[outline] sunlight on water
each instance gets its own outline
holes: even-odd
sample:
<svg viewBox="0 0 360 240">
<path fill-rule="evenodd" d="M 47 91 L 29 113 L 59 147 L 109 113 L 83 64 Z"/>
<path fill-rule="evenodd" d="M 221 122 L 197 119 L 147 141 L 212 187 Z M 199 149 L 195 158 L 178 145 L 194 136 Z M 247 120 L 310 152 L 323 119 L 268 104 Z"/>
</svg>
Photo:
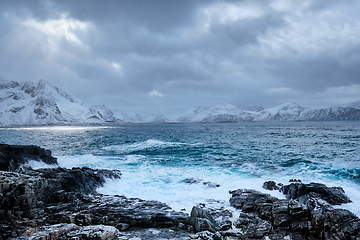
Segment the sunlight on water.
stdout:
<svg viewBox="0 0 360 240">
<path fill-rule="evenodd" d="M 50 131 L 61 132 L 68 131 L 72 132 L 77 131 L 87 131 L 97 129 L 101 129 L 112 128 L 109 126 L 40 126 L 36 126 L 34 127 L 20 127 L 14 128 L 16 127 L 7 128 L 3 128 L 1 129 L 8 130 L 22 130 L 35 131 L 33 130 L 40 131 Z"/>
</svg>

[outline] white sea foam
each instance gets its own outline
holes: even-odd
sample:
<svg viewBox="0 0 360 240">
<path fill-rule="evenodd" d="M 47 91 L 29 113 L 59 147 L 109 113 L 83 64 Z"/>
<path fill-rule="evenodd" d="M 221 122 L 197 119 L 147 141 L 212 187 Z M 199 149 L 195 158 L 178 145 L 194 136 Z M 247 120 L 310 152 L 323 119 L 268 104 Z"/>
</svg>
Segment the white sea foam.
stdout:
<svg viewBox="0 0 360 240">
<path fill-rule="evenodd" d="M 117 194 L 129 197 L 139 198 L 147 200 L 157 200 L 166 203 L 176 210 L 186 209 L 186 211 L 190 211 L 193 206 L 199 203 L 207 203 L 212 199 L 221 201 L 228 206 L 230 197 L 229 191 L 242 188 L 255 189 L 272 195 L 279 198 L 284 198 L 283 194 L 277 191 L 269 191 L 262 188 L 263 181 L 272 180 L 286 184 L 290 178 L 296 178 L 301 179 L 306 183 L 313 181 L 324 183 L 328 186 L 342 186 L 347 194 L 354 202 L 350 204 L 344 204 L 339 207 L 349 209 L 360 217 L 360 211 L 356 206 L 360 205 L 360 190 L 358 185 L 350 181 L 329 179 L 321 175 L 306 176 L 306 174 L 301 171 L 293 175 L 285 174 L 275 174 L 271 172 L 263 172 L 261 176 L 254 175 L 247 170 L 257 168 L 248 164 L 247 163 L 246 168 L 230 168 L 212 167 L 184 166 L 173 167 L 162 165 L 147 161 L 145 157 L 140 155 L 129 155 L 122 158 L 93 156 L 94 155 L 84 155 L 82 156 L 58 157 L 59 164 L 64 167 L 83 166 L 87 166 L 95 168 L 100 168 L 119 169 L 122 173 L 122 179 L 116 180 L 107 180 L 105 186 L 98 189 L 98 193 L 113 195 Z M 187 178 L 191 178 L 201 180 L 197 183 L 189 184 L 182 181 Z M 203 183 L 208 182 L 221 185 L 219 187 L 210 187 Z"/>
<path fill-rule="evenodd" d="M 123 195 L 127 197 L 141 198 L 147 200 L 157 200 L 169 204 L 173 209 L 178 210 L 185 209 L 189 212 L 193 206 L 199 203 L 208 203 L 210 199 L 222 201 L 227 204 L 230 197 L 229 191 L 241 188 L 250 188 L 255 189 L 272 194 L 280 198 L 285 197 L 280 193 L 275 191 L 271 192 L 261 188 L 264 178 L 255 177 L 251 174 L 245 172 L 240 169 L 226 169 L 219 167 L 200 167 L 195 166 L 177 167 L 171 167 L 152 163 L 145 161 L 143 156 L 128 156 L 123 160 L 105 157 L 101 157 L 88 155 L 82 156 L 59 157 L 59 164 L 64 167 L 83 166 L 89 166 L 95 168 L 100 168 L 120 169 L 122 173 L 122 179 L 118 180 L 108 180 L 104 187 L 99 188 L 98 192 L 104 194 L 117 195 Z M 202 180 L 197 183 L 190 184 L 182 181 L 187 178 L 192 178 Z M 209 187 L 208 182 L 221 185 L 218 187 Z"/>
<path fill-rule="evenodd" d="M 113 145 L 101 148 L 104 150 L 113 151 L 120 153 L 128 153 L 138 151 L 148 150 L 152 150 L 161 148 L 165 148 L 178 147 L 183 145 L 187 145 L 185 143 L 173 142 L 166 142 L 158 140 L 150 139 L 148 140 L 143 142 L 139 142 L 128 144 Z"/>
<path fill-rule="evenodd" d="M 47 164 L 41 161 L 30 160 L 27 165 L 28 165 L 32 168 L 34 169 L 47 168 L 54 168 L 59 166 L 57 165 L 55 165 Z"/>
<path fill-rule="evenodd" d="M 254 189 L 270 194 L 279 198 L 284 198 L 283 194 L 277 191 L 269 191 L 262 188 L 263 181 L 272 180 L 281 183 L 287 184 L 290 178 L 294 178 L 301 179 L 304 183 L 315 182 L 325 183 L 328 186 L 342 186 L 346 193 L 354 203 L 348 204 L 344 204 L 337 207 L 348 209 L 360 217 L 360 186 L 352 181 L 345 179 L 335 179 L 321 173 L 324 167 L 320 167 L 320 171 L 311 171 L 312 174 L 306 171 L 291 169 L 289 173 L 283 172 L 276 173 L 269 171 L 259 170 L 256 166 L 248 163 L 243 166 L 227 168 L 210 166 L 169 166 L 155 162 L 148 161 L 146 157 L 141 155 L 128 155 L 116 157 L 112 157 L 96 156 L 90 154 L 78 156 L 62 156 L 58 157 L 59 166 L 68 168 L 85 166 L 96 168 L 119 169 L 122 173 L 122 178 L 118 180 L 110 180 L 109 178 L 104 186 L 98 189 L 98 193 L 113 195 L 117 194 L 147 200 L 157 200 L 166 203 L 174 209 L 179 211 L 183 209 L 189 212 L 193 206 L 199 203 L 209 204 L 211 199 L 220 201 L 229 207 L 229 191 L 243 188 Z M 50 167 L 54 165 L 49 165 L 31 160 L 30 164 L 33 168 Z M 188 178 L 196 179 L 198 183 L 186 184 L 183 180 Z M 218 187 L 209 187 L 206 182 L 221 185 Z"/>
</svg>

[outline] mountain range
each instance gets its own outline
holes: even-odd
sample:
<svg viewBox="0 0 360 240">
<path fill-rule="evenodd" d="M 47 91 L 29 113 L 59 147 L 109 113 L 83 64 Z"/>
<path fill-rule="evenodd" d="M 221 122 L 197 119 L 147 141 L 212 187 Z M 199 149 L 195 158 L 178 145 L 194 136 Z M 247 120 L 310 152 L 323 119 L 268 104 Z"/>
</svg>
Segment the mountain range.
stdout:
<svg viewBox="0 0 360 240">
<path fill-rule="evenodd" d="M 186 112 L 180 115 L 173 115 L 166 113 L 160 113 L 152 119 L 146 119 L 139 114 L 131 113 L 125 113 L 118 110 L 110 110 L 105 105 L 88 106 L 80 100 L 73 97 L 44 79 L 36 83 L 30 82 L 18 82 L 0 79 L 0 126 L 21 125 L 94 124 L 119 123 L 170 123 L 219 122 L 283 121 L 327 121 L 350 120 L 360 120 L 360 101 L 342 105 L 325 108 L 320 108 L 316 109 L 303 106 L 296 103 L 287 103 L 271 108 L 265 109 L 260 106 L 254 106 L 250 107 L 246 106 L 226 104 L 220 105 L 213 107 L 193 107 Z"/>
</svg>

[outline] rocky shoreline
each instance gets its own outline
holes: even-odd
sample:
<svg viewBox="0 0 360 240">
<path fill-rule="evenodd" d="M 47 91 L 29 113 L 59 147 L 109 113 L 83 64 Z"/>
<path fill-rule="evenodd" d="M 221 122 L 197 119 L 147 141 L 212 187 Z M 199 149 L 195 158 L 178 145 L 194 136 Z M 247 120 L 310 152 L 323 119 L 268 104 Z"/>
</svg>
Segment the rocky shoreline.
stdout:
<svg viewBox="0 0 360 240">
<path fill-rule="evenodd" d="M 229 239 L 292 239 L 296 240 L 309 239 L 351 239 L 360 240 L 360 218 L 347 210 L 336 208 L 333 206 L 351 202 L 341 187 L 328 187 L 319 183 L 305 184 L 297 180 L 292 180 L 290 184 L 284 185 L 269 181 L 264 183 L 263 187 L 268 190 L 281 191 L 287 199 L 279 199 L 268 194 L 249 189 L 240 189 L 231 191 L 230 205 L 239 212 L 223 207 L 212 208 L 206 204 L 195 205 L 190 214 L 175 211 L 165 204 L 157 201 L 147 201 L 136 198 L 127 198 L 123 196 L 110 196 L 97 193 L 96 189 L 104 184 L 107 178 L 121 179 L 121 172 L 117 170 L 91 169 L 86 167 L 67 169 L 59 167 L 35 170 L 25 164 L 30 160 L 42 161 L 48 164 L 57 165 L 56 158 L 52 157 L 50 151 L 36 146 L 17 146 L 0 144 L 0 239 L 134 239 L 211 239 L 216 240 Z"/>
</svg>

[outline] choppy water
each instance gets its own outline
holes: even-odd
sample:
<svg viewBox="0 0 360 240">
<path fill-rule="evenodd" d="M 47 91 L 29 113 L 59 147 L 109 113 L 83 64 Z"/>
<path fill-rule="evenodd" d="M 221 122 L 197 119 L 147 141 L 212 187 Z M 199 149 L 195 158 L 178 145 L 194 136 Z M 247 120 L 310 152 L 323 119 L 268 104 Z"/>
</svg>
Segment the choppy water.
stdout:
<svg viewBox="0 0 360 240">
<path fill-rule="evenodd" d="M 114 126 L 77 126 L 0 128 L 0 142 L 10 144 L 34 144 L 51 150 L 63 167 L 86 166 L 98 168 L 120 169 L 124 175 L 121 180 L 110 181 L 97 191 L 106 194 L 116 194 L 165 202 L 177 210 L 184 208 L 189 211 L 194 204 L 207 201 L 207 199 L 223 200 L 226 204 L 230 196 L 227 191 L 242 188 L 252 188 L 267 192 L 261 188 L 263 181 L 270 180 L 285 183 L 291 178 L 297 178 L 307 183 L 313 181 L 325 183 L 329 186 L 342 186 L 354 203 L 341 206 L 360 215 L 360 121 L 355 122 L 313 122 L 267 123 L 209 124 L 126 125 Z M 199 182 L 194 184 L 183 183 L 187 177 Z M 205 182 L 221 185 L 215 188 L 210 187 Z M 32 167 L 43 167 L 43 165 L 33 162 Z M 282 197 L 281 193 L 271 192 L 275 196 Z"/>
</svg>

